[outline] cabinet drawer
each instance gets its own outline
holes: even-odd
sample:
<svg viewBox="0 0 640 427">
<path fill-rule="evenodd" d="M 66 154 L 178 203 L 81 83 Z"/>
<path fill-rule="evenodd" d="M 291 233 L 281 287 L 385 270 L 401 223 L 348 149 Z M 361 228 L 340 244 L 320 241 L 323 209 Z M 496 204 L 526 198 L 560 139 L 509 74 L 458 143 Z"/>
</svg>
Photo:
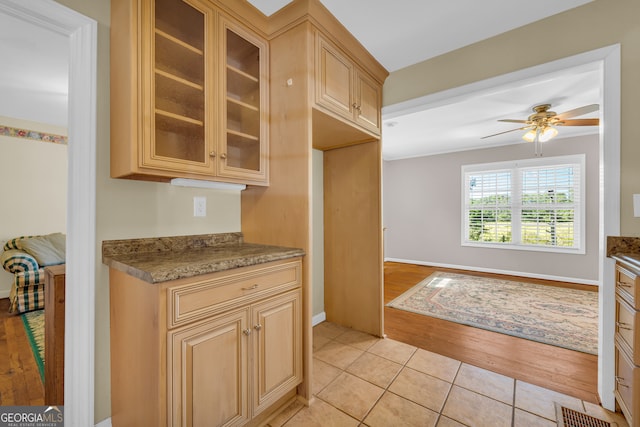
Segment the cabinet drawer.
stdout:
<svg viewBox="0 0 640 427">
<path fill-rule="evenodd" d="M 638 348 L 640 345 L 640 325 L 639 327 L 640 317 L 639 312 L 635 310 L 618 295 L 616 297 L 616 321 L 615 326 L 616 338 L 616 342 L 619 342 L 621 348 L 625 350 L 635 365 L 640 365 L 640 352 Z"/>
<path fill-rule="evenodd" d="M 236 272 L 231 271 L 211 279 L 185 285 L 169 287 L 167 291 L 168 313 L 168 327 L 171 328 L 207 317 L 220 312 L 234 308 L 241 304 L 249 303 L 257 299 L 276 294 L 300 286 L 301 280 L 301 261 L 297 259 L 292 261 L 265 264 Z"/>
<path fill-rule="evenodd" d="M 625 268 L 618 263 L 616 266 L 616 292 L 620 295 L 636 310 L 640 310 L 640 298 L 637 293 L 640 292 L 639 276 L 630 270 Z"/>
<path fill-rule="evenodd" d="M 632 420 L 640 416 L 640 400 L 637 395 L 640 384 L 640 368 L 634 365 L 624 352 L 616 344 L 615 351 L 615 358 L 616 362 L 615 369 L 615 388 L 614 393 L 617 400 L 630 425 L 634 425 Z"/>
</svg>

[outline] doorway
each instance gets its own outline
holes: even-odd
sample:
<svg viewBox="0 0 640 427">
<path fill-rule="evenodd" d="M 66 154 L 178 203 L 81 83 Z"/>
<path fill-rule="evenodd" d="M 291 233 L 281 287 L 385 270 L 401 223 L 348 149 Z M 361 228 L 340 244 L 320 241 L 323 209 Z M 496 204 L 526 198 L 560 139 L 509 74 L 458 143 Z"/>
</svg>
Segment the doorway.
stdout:
<svg viewBox="0 0 640 427">
<path fill-rule="evenodd" d="M 29 23 L 45 27 L 67 37 L 69 41 L 69 125 L 67 223 L 67 282 L 65 299 L 68 309 L 65 314 L 66 331 L 65 344 L 65 365 L 74 367 L 65 371 L 65 420 L 68 425 L 94 425 L 94 342 L 95 320 L 94 316 L 95 270 L 95 204 L 96 92 L 97 22 L 53 1 L 0 0 L 0 13 L 10 15 Z"/>
<path fill-rule="evenodd" d="M 604 295 L 612 295 L 614 287 L 613 261 L 605 257 L 606 247 L 606 235 L 619 235 L 619 216 L 620 202 L 619 198 L 620 112 L 620 45 L 614 45 L 493 78 L 389 106 L 383 108 L 383 118 L 388 118 L 417 111 L 425 105 L 429 104 L 446 103 L 448 99 L 464 97 L 472 93 L 491 89 L 498 86 L 523 80 L 588 64 L 596 64 L 602 71 L 601 117 L 607 125 L 602 127 L 599 138 L 600 169 L 599 194 L 600 192 L 598 235 L 598 283 L 600 287 L 599 312 L 598 390 L 604 407 L 608 409 L 614 409 L 613 387 L 614 383 L 614 354 L 613 333 L 614 305 L 612 297 L 604 299 Z"/>
</svg>

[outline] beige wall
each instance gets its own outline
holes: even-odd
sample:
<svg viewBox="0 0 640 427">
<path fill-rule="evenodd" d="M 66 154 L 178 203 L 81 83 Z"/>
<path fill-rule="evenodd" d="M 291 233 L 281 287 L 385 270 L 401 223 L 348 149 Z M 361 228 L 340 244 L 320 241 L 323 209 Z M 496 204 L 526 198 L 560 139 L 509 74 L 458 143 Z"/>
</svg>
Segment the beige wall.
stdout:
<svg viewBox="0 0 640 427">
<path fill-rule="evenodd" d="M 168 184 L 110 179 L 109 174 L 109 42 L 110 1 L 106 0 L 95 1 L 77 0 L 57 0 L 62 4 L 98 21 L 97 135 L 96 242 L 96 277 L 95 386 L 95 421 L 99 422 L 110 416 L 109 317 L 108 269 L 101 263 L 101 245 L 103 240 L 140 237 L 163 236 L 240 231 L 240 194 L 222 191 L 174 187 Z M 193 218 L 193 196 L 207 196 L 207 218 Z"/>
<path fill-rule="evenodd" d="M 476 270 L 488 270 L 507 273 L 512 272 L 528 276 L 574 280 L 585 283 L 594 283 L 598 281 L 599 163 L 599 142 L 597 134 L 592 136 L 556 139 L 544 144 L 544 158 L 584 153 L 586 157 L 585 185 L 586 219 L 586 254 L 569 254 L 461 246 L 462 198 L 461 167 L 465 165 L 532 158 L 533 144 L 524 143 L 489 149 L 465 151 L 447 154 L 384 162 L 384 195 L 385 259 L 390 259 Z"/>
<path fill-rule="evenodd" d="M 383 97 L 385 105 L 389 105 L 489 78 L 607 46 L 619 43 L 621 47 L 622 98 L 621 103 L 621 234 L 639 236 L 640 232 L 640 218 L 633 218 L 632 193 L 640 193 L 640 143 L 640 127 L 636 125 L 640 112 L 640 20 L 640 3 L 636 0 L 596 0 L 588 4 L 423 62 L 392 73 L 385 83 Z"/>
<path fill-rule="evenodd" d="M 66 232 L 67 159 L 67 145 L 39 141 L 5 136 L 0 136 L 0 180 L 3 184 L 3 194 L 0 200 L 0 210 L 2 217 L 0 224 L 0 253 L 6 240 L 23 235 L 49 234 L 55 232 Z M 0 116 L 0 125 L 66 136 L 66 128 Z M 8 298 L 14 275 L 0 268 L 0 295 Z"/>
<path fill-rule="evenodd" d="M 313 267 L 312 276 L 312 315 L 315 316 L 324 313 L 324 206 L 323 197 L 324 193 L 323 172 L 323 160 L 324 154 L 321 150 L 312 150 L 312 159 L 313 163 L 312 168 L 313 172 L 312 183 L 313 187 L 312 191 L 313 197 L 312 216 L 313 220 L 312 225 L 312 253 L 313 259 L 312 263 Z"/>
</svg>

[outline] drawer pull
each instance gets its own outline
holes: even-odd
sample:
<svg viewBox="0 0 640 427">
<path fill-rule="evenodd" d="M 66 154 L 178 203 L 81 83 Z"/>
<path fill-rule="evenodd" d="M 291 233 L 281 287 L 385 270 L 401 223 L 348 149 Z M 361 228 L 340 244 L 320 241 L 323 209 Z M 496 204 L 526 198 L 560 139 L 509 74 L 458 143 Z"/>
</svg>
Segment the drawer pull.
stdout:
<svg viewBox="0 0 640 427">
<path fill-rule="evenodd" d="M 254 284 L 253 286 L 249 287 L 242 288 L 242 290 L 246 291 L 253 290 L 254 290 L 258 288 L 258 284 Z"/>
<path fill-rule="evenodd" d="M 631 288 L 634 287 L 630 284 L 628 284 L 624 282 L 618 281 L 617 284 L 618 286 L 627 288 Z"/>
<path fill-rule="evenodd" d="M 243 332 L 245 335 L 249 336 L 251 333 L 251 329 L 247 328 L 248 329 L 244 329 Z"/>
<path fill-rule="evenodd" d="M 634 330 L 628 324 L 621 322 L 616 321 L 616 325 L 619 329 L 630 330 Z"/>
<path fill-rule="evenodd" d="M 616 383 L 620 386 L 629 388 L 629 385 L 625 384 L 624 383 L 624 378 L 617 376 L 615 378 Z"/>
<path fill-rule="evenodd" d="M 260 324 L 258 324 L 254 326 L 254 330 L 255 328 L 258 332 L 259 331 L 262 329 L 262 325 Z"/>
</svg>

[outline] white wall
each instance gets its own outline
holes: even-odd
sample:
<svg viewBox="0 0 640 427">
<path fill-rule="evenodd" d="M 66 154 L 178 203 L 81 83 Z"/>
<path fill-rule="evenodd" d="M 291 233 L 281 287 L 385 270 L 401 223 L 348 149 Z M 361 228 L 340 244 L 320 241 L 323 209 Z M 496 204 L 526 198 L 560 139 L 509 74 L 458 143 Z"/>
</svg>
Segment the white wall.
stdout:
<svg viewBox="0 0 640 427">
<path fill-rule="evenodd" d="M 67 164 L 67 145 L 0 135 L 0 182 L 2 182 L 2 195 L 0 199 L 0 249 L 8 239 L 24 235 L 48 234 L 55 232 L 66 233 Z M 0 125 L 66 136 L 66 129 L 56 126 L 5 117 L 0 117 Z M 0 298 L 8 297 L 14 275 L 0 268 Z"/>
<path fill-rule="evenodd" d="M 598 279 L 598 239 L 599 193 L 598 182 L 599 168 L 598 135 L 561 139 L 556 139 L 544 144 L 544 157 L 586 153 L 586 253 L 582 255 L 471 247 L 461 247 L 461 165 L 529 158 L 533 157 L 533 145 L 525 143 L 497 148 L 470 151 L 384 162 L 383 185 L 384 196 L 385 258 L 432 265 L 508 273 L 517 273 L 524 276 L 569 279 L 584 283 L 596 283 Z"/>
</svg>

